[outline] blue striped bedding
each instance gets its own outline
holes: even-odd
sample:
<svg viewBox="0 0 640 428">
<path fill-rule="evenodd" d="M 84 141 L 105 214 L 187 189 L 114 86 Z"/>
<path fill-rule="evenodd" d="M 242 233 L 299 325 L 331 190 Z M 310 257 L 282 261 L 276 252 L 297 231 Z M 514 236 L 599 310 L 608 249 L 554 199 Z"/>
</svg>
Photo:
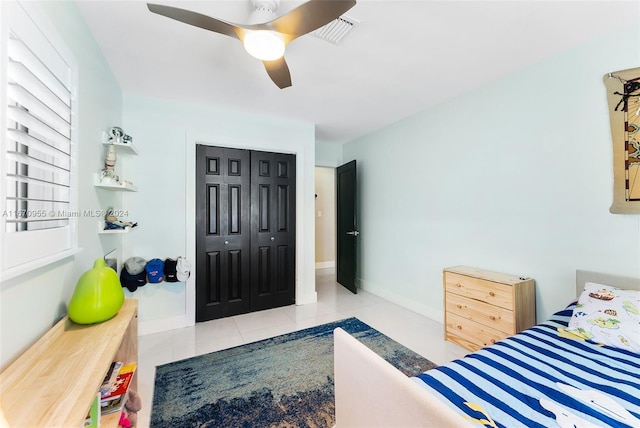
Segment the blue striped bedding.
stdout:
<svg viewBox="0 0 640 428">
<path fill-rule="evenodd" d="M 413 380 L 467 419 L 480 425 L 491 426 L 491 420 L 499 427 L 549 427 L 558 426 L 554 412 L 542 408 L 539 399 L 548 399 L 574 415 L 597 426 L 635 426 L 636 422 L 628 424 L 615 417 L 561 391 L 558 386 L 558 382 L 584 390 L 596 389 L 613 398 L 634 416 L 640 419 L 640 355 L 612 347 L 602 346 L 571 337 L 564 333 L 575 305 L 575 303 L 555 314 L 547 321 L 460 359 L 415 376 Z"/>
</svg>

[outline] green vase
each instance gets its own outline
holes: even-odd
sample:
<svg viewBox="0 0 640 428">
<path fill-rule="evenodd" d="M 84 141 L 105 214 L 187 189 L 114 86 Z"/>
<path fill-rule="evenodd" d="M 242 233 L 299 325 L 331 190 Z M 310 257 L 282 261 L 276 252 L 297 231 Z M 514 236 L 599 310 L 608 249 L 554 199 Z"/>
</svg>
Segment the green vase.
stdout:
<svg viewBox="0 0 640 428">
<path fill-rule="evenodd" d="M 78 281 L 73 294 L 69 303 L 68 312 L 69 318 L 76 323 L 81 324 L 92 324 L 105 321 L 113 317 L 117 314 L 124 302 L 124 293 L 117 274 L 112 268 L 108 267 L 103 259 L 97 259 L 94 263 L 93 268 L 82 274 Z"/>
</svg>

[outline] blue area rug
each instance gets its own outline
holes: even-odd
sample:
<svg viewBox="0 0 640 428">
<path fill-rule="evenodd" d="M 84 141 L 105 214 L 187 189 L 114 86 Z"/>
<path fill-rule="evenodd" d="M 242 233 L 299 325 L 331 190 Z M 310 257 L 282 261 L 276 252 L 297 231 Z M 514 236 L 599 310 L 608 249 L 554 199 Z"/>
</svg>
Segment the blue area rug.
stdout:
<svg viewBox="0 0 640 428">
<path fill-rule="evenodd" d="M 335 423 L 333 377 L 333 329 L 341 327 L 407 375 L 411 377 L 436 365 L 355 318 L 326 324 L 252 343 L 163 365 L 157 367 L 151 416 L 151 427 L 332 427 Z"/>
</svg>

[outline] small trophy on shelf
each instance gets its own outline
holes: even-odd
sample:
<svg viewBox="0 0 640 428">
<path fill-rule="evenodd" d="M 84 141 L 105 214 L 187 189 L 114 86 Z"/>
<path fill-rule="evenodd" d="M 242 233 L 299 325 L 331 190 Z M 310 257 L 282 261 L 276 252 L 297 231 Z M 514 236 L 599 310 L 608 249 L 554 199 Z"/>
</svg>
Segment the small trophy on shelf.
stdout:
<svg viewBox="0 0 640 428">
<path fill-rule="evenodd" d="M 117 158 L 115 146 L 113 144 L 109 144 L 105 154 L 104 167 L 101 172 L 101 178 L 100 180 L 102 184 L 110 184 L 116 185 L 120 183 L 120 179 L 115 173 L 115 166 Z"/>
</svg>

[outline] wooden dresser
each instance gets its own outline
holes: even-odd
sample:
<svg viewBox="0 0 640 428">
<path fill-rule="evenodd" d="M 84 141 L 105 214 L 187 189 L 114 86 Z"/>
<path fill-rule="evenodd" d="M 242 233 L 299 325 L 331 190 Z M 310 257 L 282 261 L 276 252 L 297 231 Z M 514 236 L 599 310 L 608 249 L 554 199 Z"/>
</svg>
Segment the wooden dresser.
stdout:
<svg viewBox="0 0 640 428">
<path fill-rule="evenodd" d="M 445 339 L 453 342 L 471 351 L 475 351 L 534 325 L 536 320 L 535 289 L 534 280 L 465 266 L 458 266 L 443 269 Z"/>
</svg>

